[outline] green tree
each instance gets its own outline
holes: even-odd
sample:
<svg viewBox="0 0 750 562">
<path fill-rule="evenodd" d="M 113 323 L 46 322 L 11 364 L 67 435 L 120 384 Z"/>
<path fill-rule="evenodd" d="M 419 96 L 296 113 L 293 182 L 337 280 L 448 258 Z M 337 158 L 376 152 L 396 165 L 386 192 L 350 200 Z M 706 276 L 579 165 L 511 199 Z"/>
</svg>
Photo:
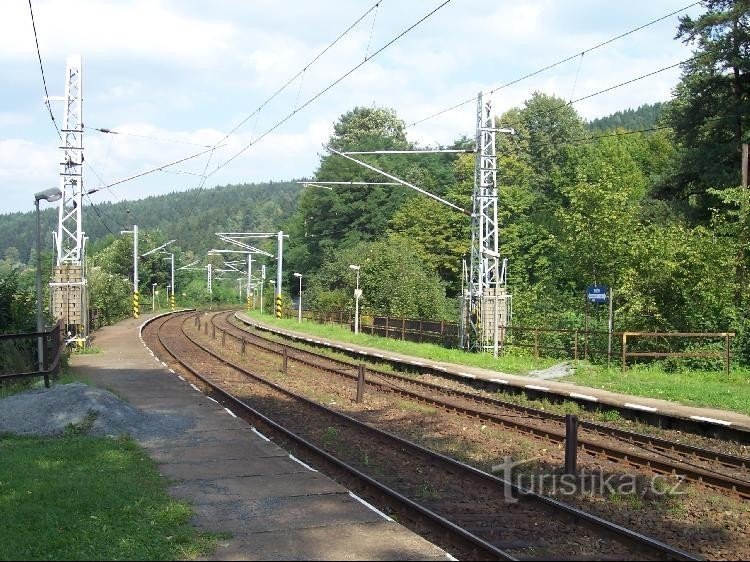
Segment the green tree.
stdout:
<svg viewBox="0 0 750 562">
<path fill-rule="evenodd" d="M 426 267 L 413 250 L 409 241 L 399 236 L 391 236 L 374 242 L 364 242 L 350 248 L 337 251 L 328 256 L 318 273 L 311 276 L 305 296 L 313 309 L 330 311 L 339 310 L 353 311 L 354 305 L 353 294 L 355 286 L 355 274 L 348 266 L 360 265 L 360 287 L 363 291 L 360 307 L 363 314 L 374 314 L 416 318 L 443 318 L 450 306 L 446 300 L 443 287 L 437 275 Z"/>
<path fill-rule="evenodd" d="M 740 177 L 741 144 L 748 141 L 747 129 L 750 118 L 750 85 L 748 75 L 750 68 L 750 0 L 703 0 L 707 12 L 694 19 L 688 16 L 681 17 L 677 35 L 684 43 L 695 47 L 695 56 L 683 65 L 682 76 L 665 114 L 666 123 L 671 126 L 681 149 L 679 161 L 672 182 L 664 187 L 662 195 L 691 201 L 700 219 L 710 219 L 709 207 L 716 200 L 707 195 L 707 189 L 738 186 Z"/>
</svg>

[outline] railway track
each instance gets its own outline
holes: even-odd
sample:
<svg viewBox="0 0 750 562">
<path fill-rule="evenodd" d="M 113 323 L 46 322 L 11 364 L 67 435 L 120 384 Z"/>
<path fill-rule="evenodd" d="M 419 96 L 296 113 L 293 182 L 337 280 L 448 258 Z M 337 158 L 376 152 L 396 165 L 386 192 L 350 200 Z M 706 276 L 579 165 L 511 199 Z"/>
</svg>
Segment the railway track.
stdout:
<svg viewBox="0 0 750 562">
<path fill-rule="evenodd" d="M 609 461 L 647 469 L 657 474 L 679 474 L 687 481 L 736 494 L 745 500 L 750 499 L 750 459 L 588 421 L 580 421 L 579 450 Z M 365 374 L 369 388 L 379 391 L 395 393 L 409 399 L 482 421 L 518 431 L 558 444 L 565 442 L 565 416 L 511 403 L 478 394 L 452 389 L 397 373 L 366 367 Z M 231 312 L 212 316 L 211 321 L 215 329 L 266 352 L 283 356 L 285 348 L 287 359 L 316 369 L 320 369 L 352 381 L 356 380 L 359 364 L 337 359 L 296 346 L 273 341 L 243 329 L 230 322 Z"/>
<path fill-rule="evenodd" d="M 397 498 L 405 499 L 403 503 L 442 524 L 442 533 L 455 532 L 466 549 L 470 545 L 482 558 L 529 559 L 534 558 L 697 559 L 690 554 L 552 499 L 522 490 L 508 482 L 371 426 L 298 395 L 219 355 L 200 343 L 196 326 L 185 328 L 196 320 L 191 315 L 157 320 L 147 328 L 148 338 L 157 352 L 166 353 L 224 398 L 295 443 L 316 458 L 322 458 L 352 475 L 364 475 L 371 486 L 375 480 L 386 505 L 393 505 Z M 435 490 L 435 494 L 424 494 L 425 489 Z"/>
</svg>

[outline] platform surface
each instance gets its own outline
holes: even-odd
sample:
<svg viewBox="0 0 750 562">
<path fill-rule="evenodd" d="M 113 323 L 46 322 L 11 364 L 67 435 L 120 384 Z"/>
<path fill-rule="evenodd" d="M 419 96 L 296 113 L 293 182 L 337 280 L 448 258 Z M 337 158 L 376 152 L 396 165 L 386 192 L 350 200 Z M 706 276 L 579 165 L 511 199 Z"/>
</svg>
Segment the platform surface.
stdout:
<svg viewBox="0 0 750 562">
<path fill-rule="evenodd" d="M 339 484 L 302 464 L 278 446 L 262 437 L 241 420 L 230 415 L 224 408 L 193 388 L 154 357 L 139 338 L 139 326 L 149 315 L 143 315 L 139 321 L 131 319 L 95 332 L 94 346 L 101 348 L 102 353 L 73 356 L 70 364 L 75 373 L 127 400 L 132 406 L 151 413 L 180 416 L 187 420 L 180 433 L 139 439 L 139 443 L 157 463 L 162 474 L 171 480 L 170 493 L 191 503 L 196 511 L 192 523 L 201 530 L 230 533 L 232 538 L 220 540 L 218 548 L 208 559 L 226 560 L 446 560 L 450 557 L 436 546 L 364 505 Z"/>
</svg>

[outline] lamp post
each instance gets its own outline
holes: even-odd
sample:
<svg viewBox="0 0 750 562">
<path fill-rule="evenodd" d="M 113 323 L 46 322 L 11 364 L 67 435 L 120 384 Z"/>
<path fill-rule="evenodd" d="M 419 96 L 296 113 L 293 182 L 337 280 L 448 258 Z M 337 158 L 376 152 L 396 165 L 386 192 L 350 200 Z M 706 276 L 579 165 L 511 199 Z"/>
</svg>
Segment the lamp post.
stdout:
<svg viewBox="0 0 750 562">
<path fill-rule="evenodd" d="M 360 265 L 350 265 L 349 267 L 356 272 L 356 286 L 354 294 L 355 296 L 355 318 L 354 331 L 357 335 L 359 331 L 359 299 L 361 296 L 362 292 L 359 288 L 359 283 Z"/>
<path fill-rule="evenodd" d="M 36 329 L 39 334 L 44 331 L 42 308 L 41 269 L 41 238 L 40 215 L 40 200 L 44 200 L 48 202 L 53 202 L 59 200 L 62 196 L 61 189 L 54 187 L 35 194 L 36 224 L 36 246 L 37 262 L 36 273 L 37 321 Z M 40 334 L 37 338 L 37 350 L 38 370 L 44 370 L 44 345 L 43 338 Z M 45 375 L 45 386 L 49 388 L 49 379 Z"/>
<path fill-rule="evenodd" d="M 299 287 L 298 310 L 298 323 L 301 323 L 302 315 L 302 279 L 303 275 L 296 272 L 292 274 L 299 279 Z"/>
<path fill-rule="evenodd" d="M 152 312 L 156 311 L 155 310 L 155 296 L 156 292 L 155 291 L 155 287 L 157 284 L 158 283 L 153 283 L 152 286 Z"/>
</svg>

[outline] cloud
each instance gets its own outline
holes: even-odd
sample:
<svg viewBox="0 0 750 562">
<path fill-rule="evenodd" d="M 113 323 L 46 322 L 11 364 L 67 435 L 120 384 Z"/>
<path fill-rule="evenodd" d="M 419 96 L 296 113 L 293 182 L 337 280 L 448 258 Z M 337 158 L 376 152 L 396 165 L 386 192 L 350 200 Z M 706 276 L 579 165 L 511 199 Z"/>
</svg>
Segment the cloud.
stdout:
<svg viewBox="0 0 750 562">
<path fill-rule="evenodd" d="M 98 57 L 134 57 L 140 59 L 167 59 L 186 66 L 206 63 L 227 50 L 235 34 L 235 28 L 230 21 L 207 21 L 203 18 L 190 18 L 166 7 L 158 0 L 136 0 L 113 2 L 85 0 L 60 1 L 34 2 L 34 17 L 41 50 L 48 57 L 60 58 L 59 53 L 77 53 L 94 54 Z M 0 59 L 26 58 L 31 52 L 35 54 L 30 15 L 27 4 L 21 2 L 4 3 L 4 16 L 0 25 Z"/>
</svg>

